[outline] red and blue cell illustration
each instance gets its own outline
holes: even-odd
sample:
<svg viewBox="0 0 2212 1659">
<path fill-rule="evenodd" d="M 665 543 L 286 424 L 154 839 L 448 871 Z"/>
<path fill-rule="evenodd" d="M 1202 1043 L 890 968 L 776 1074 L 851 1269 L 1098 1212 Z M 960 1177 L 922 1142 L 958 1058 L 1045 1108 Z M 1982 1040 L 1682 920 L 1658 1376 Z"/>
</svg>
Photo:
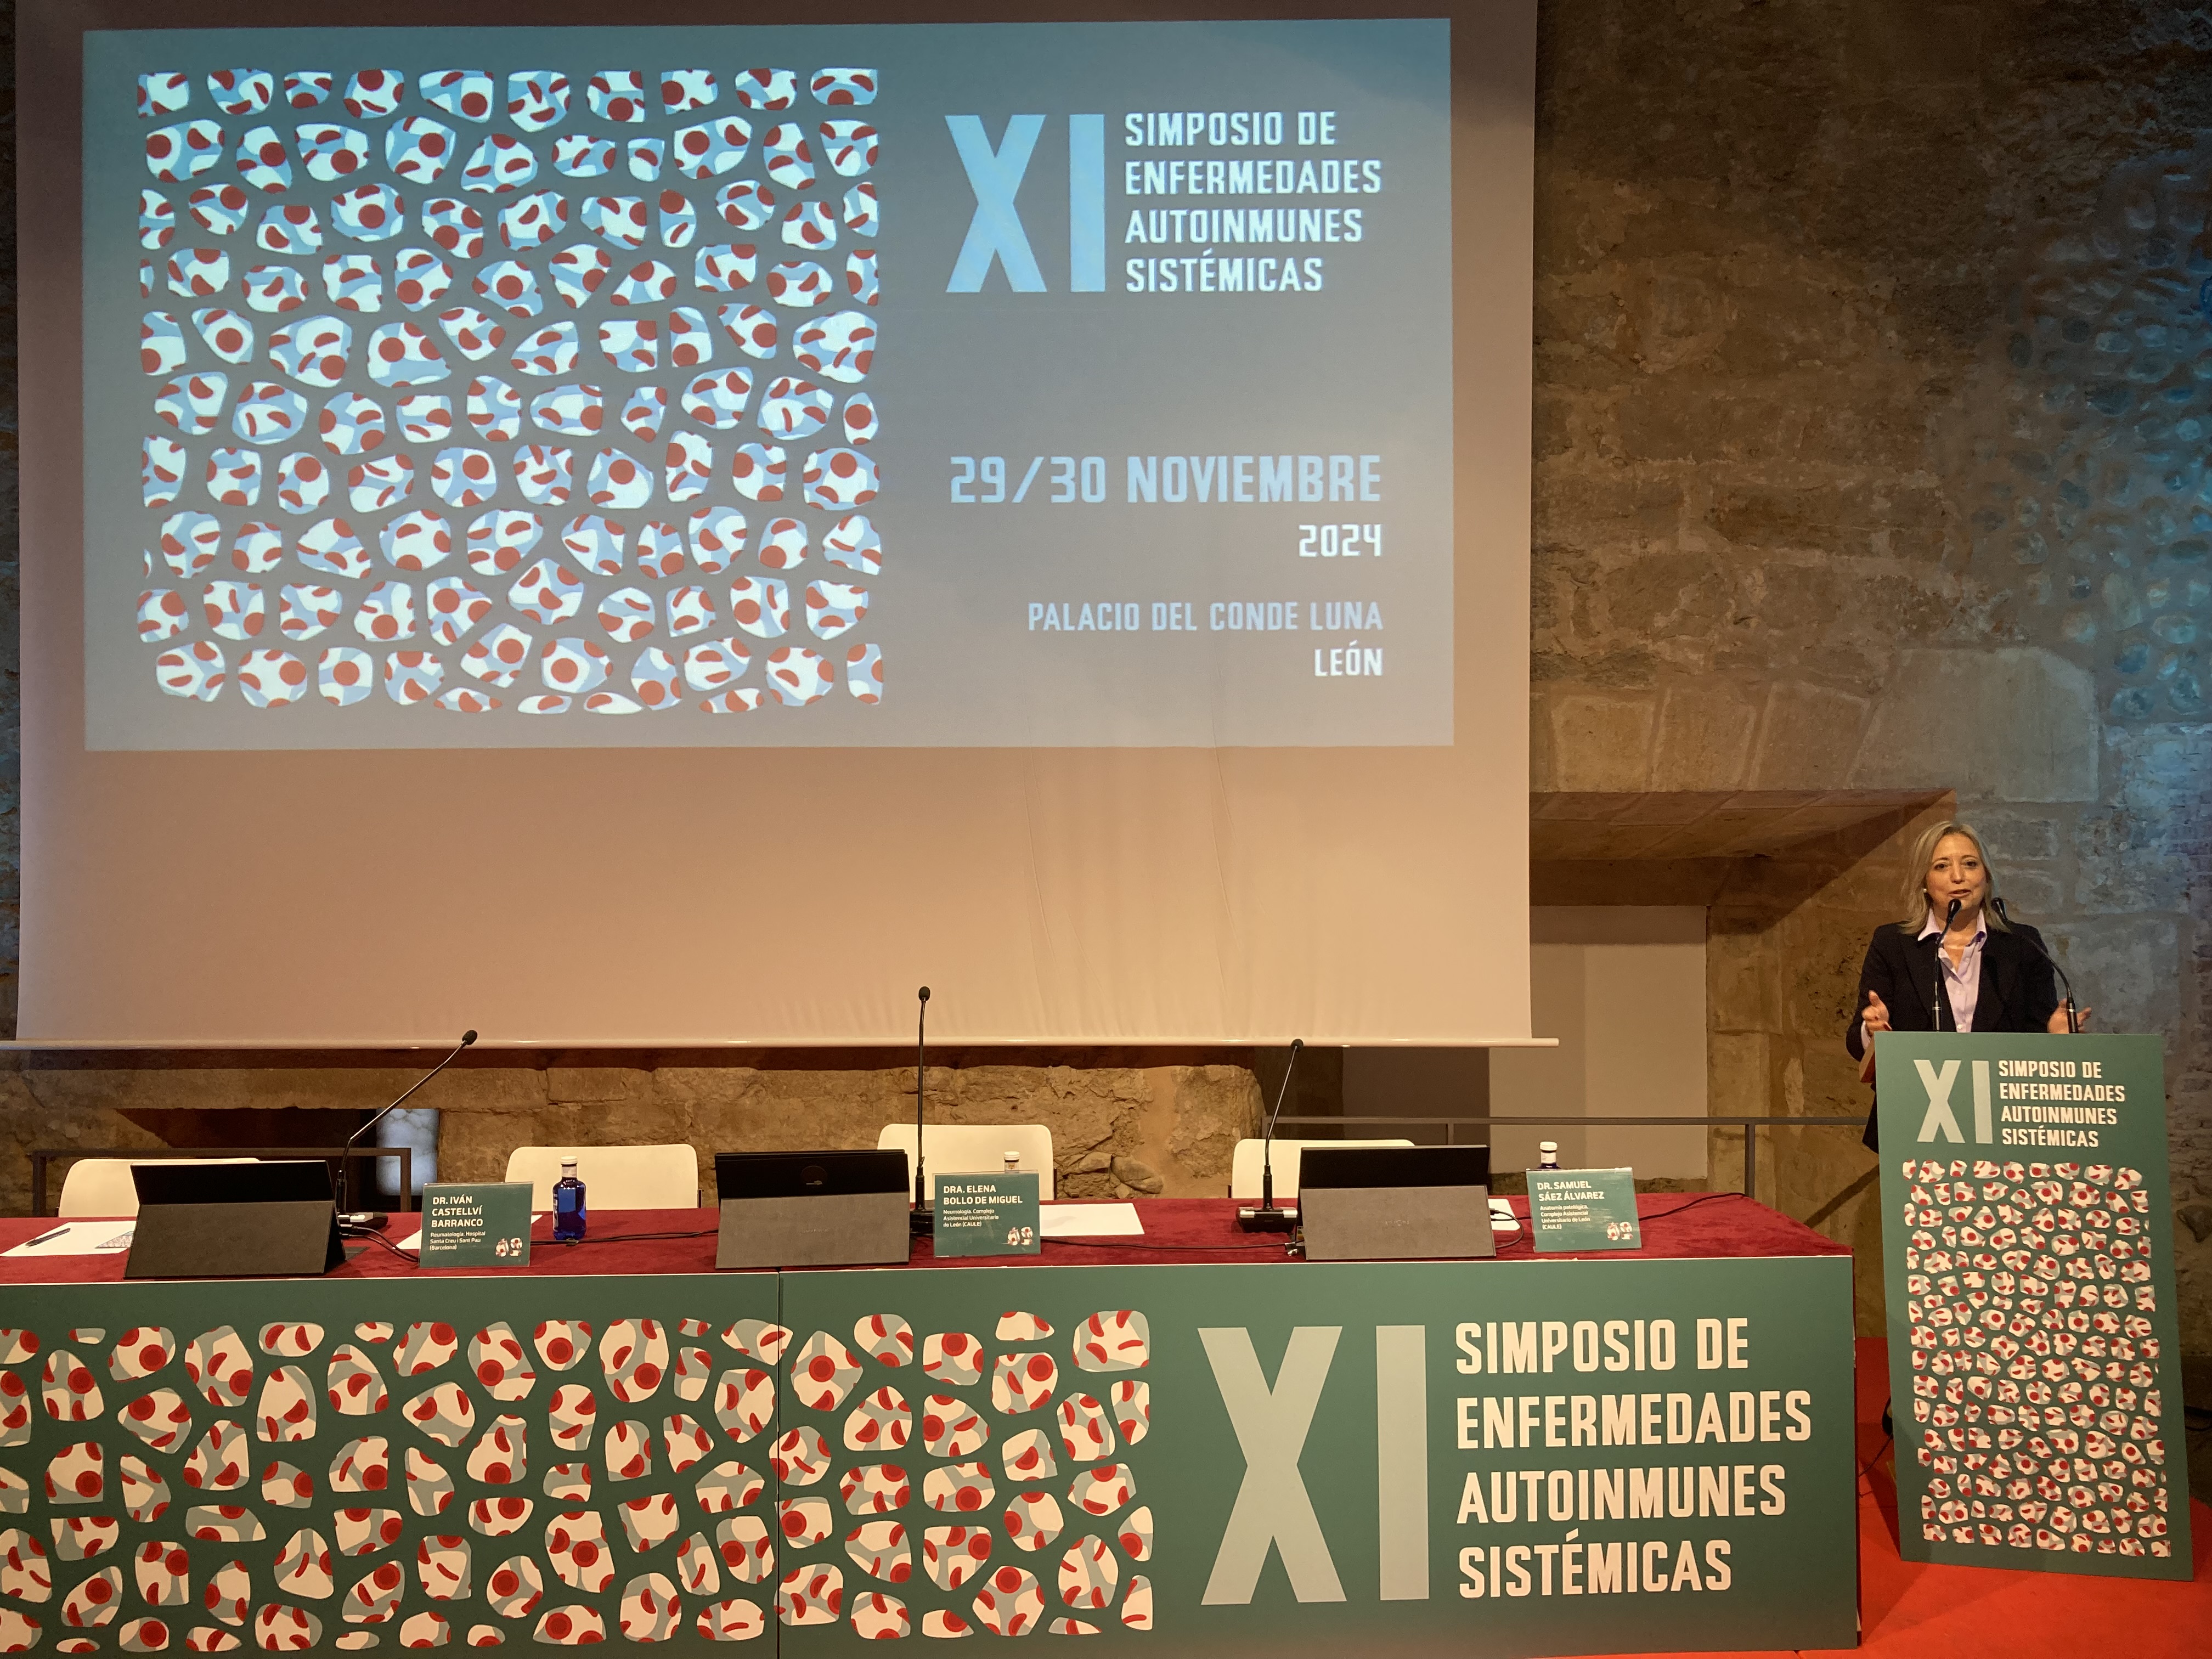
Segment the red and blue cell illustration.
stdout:
<svg viewBox="0 0 2212 1659">
<path fill-rule="evenodd" d="M 1151 1630 L 1154 1520 L 1135 1462 L 1151 1351 L 1144 1313 L 1055 1309 L 1074 1340 L 1054 1340 L 1052 1319 L 1019 1312 L 988 1343 L 886 1310 L 804 1334 L 755 1318 L 727 1324 L 634 1307 L 616 1318 L 428 1319 L 328 1326 L 296 1317 L 240 1327 L 0 1331 L 0 1397 L 12 1401 L 0 1445 L 14 1449 L 0 1518 L 0 1650 L 102 1651 L 104 1634 L 126 1652 L 750 1640 L 808 1626 L 840 1640 Z M 989 1405 L 929 1391 L 991 1377 Z"/>
<path fill-rule="evenodd" d="M 284 708 L 377 710 L 435 726 L 444 714 L 676 716 L 881 705 L 886 665 L 870 620 L 887 611 L 876 445 L 885 410 L 868 386 L 877 342 L 880 75 L 872 66 L 642 62 L 585 70 L 489 63 L 425 67 L 348 64 L 337 51 L 307 68 L 276 62 L 126 76 L 143 167 L 109 204 L 138 247 L 140 543 L 93 557 L 139 556 L 129 617 L 161 707 L 201 723 L 241 706 L 281 727 Z M 665 1629 L 719 1559 L 702 1534 L 696 1563 L 632 1580 L 605 1606 L 543 1608 L 534 1639 L 567 1644 Z M 414 1565 L 446 1583 L 496 1584 L 537 1607 L 519 1569 L 470 1562 L 461 1542 Z M 324 1641 L 317 1619 L 289 1605 L 239 1638 L 283 1645 Z M 334 1626 L 394 1601 L 401 1586 L 363 1578 L 330 1613 Z M 314 1530 L 286 1547 L 297 1585 L 321 1584 L 329 1553 Z M 836 1599 L 835 1565 L 822 1583 L 794 1583 L 778 1604 L 817 1616 Z M 871 1633 L 905 1634 L 907 1611 L 888 1594 L 871 1602 Z M 765 1613 L 724 1607 L 700 1622 L 742 1640 Z M 990 1629 L 1029 1618 L 1024 1591 L 984 1619 Z"/>
<path fill-rule="evenodd" d="M 1990 1565 L 2007 1565 L 2021 1551 L 2166 1559 L 2174 1553 L 2168 1513 L 2173 1481 L 2162 1429 L 2161 1350 L 2145 1175 L 2134 1168 L 2094 1164 L 1914 1159 L 1905 1163 L 1906 1283 L 1912 1399 L 1899 1402 L 1899 1464 L 1918 1492 L 1918 1523 L 1925 1541 L 1984 1547 Z"/>
</svg>

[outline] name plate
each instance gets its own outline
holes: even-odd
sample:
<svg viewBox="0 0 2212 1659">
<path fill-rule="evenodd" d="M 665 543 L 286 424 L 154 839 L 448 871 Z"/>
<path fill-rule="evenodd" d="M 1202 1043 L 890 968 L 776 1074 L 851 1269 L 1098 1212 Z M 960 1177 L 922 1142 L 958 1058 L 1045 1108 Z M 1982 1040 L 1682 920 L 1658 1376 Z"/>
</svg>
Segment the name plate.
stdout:
<svg viewBox="0 0 2212 1659">
<path fill-rule="evenodd" d="M 933 1254 L 938 1257 L 1024 1255 L 1041 1253 L 1040 1177 L 1035 1173 L 940 1176 L 934 1183 Z"/>
<path fill-rule="evenodd" d="M 420 1261 L 425 1267 L 516 1267 L 527 1264 L 530 1256 L 532 1187 L 529 1182 L 427 1183 L 423 1190 Z"/>
<path fill-rule="evenodd" d="M 1632 1168 L 1568 1170 L 1531 1170 L 1527 1173 L 1533 1249 L 1538 1253 L 1633 1250 L 1642 1248 Z"/>
</svg>

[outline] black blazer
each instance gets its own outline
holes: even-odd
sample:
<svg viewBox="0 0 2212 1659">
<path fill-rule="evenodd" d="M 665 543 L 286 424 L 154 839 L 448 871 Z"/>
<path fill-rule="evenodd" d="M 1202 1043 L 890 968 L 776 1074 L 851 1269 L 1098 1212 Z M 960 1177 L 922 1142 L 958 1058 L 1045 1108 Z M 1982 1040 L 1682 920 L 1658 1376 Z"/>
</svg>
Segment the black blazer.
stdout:
<svg viewBox="0 0 2212 1659">
<path fill-rule="evenodd" d="M 1880 995 L 1887 1009 L 1892 1030 L 1913 1031 L 1955 1030 L 1944 979 L 1936 968 L 1939 938 L 1915 939 L 1918 928 L 1892 923 L 1875 930 L 1866 955 L 1845 1044 L 1853 1059 L 1863 1058 L 1864 1046 L 1859 1022 L 1870 990 Z M 2040 1032 L 2059 1005 L 2054 974 L 2036 928 L 2016 923 L 2007 932 L 1990 926 L 1984 945 L 1973 1024 L 1975 1031 Z M 1875 1115 L 1870 1111 L 1863 1141 L 1871 1150 L 1879 1151 Z"/>
</svg>

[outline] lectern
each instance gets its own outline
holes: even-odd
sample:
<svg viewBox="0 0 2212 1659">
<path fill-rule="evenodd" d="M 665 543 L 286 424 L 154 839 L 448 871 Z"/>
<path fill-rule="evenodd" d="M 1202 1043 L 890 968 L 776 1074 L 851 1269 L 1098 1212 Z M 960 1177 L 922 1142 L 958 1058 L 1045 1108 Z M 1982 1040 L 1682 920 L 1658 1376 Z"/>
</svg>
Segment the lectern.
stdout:
<svg viewBox="0 0 2212 1659">
<path fill-rule="evenodd" d="M 2055 1571 L 2185 1579 L 2191 1575 L 2161 1042 L 2154 1036 L 1886 1032 L 1875 1040 L 1886 1284 L 1902 1553 L 1908 1559 Z"/>
</svg>

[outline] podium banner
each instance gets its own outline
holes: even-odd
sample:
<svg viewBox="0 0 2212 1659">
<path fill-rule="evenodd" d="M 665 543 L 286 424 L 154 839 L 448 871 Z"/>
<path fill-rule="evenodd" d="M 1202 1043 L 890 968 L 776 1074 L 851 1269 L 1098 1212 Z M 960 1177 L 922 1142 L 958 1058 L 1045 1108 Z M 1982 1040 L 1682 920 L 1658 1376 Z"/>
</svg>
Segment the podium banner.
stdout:
<svg viewBox="0 0 2212 1659">
<path fill-rule="evenodd" d="M 2157 1036 L 1883 1033 L 1876 1043 L 1886 1285 L 1902 1554 L 1909 1559 L 2075 1573 L 2189 1579 L 2191 1565 L 2161 1042 Z"/>
</svg>

